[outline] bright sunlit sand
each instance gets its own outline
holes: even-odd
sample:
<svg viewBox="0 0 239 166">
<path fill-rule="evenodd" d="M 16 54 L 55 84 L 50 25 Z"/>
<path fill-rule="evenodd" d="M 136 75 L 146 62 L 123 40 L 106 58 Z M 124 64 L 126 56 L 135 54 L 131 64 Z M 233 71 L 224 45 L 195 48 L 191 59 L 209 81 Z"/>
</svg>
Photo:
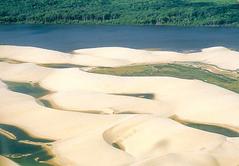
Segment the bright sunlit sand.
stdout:
<svg viewBox="0 0 239 166">
<path fill-rule="evenodd" d="M 45 156 L 41 155 L 36 157 L 34 162 L 68 166 L 96 166 L 122 166 L 126 165 L 139 166 L 173 165 L 184 166 L 194 165 L 199 166 L 236 166 L 239 162 L 239 138 L 202 130 L 186 126 L 182 121 L 219 126 L 239 132 L 239 94 L 203 80 L 175 78 L 170 75 L 164 76 L 119 76 L 86 72 L 94 67 L 127 67 L 126 73 L 133 66 L 141 64 L 176 64 L 193 62 L 215 66 L 230 73 L 239 69 L 239 53 L 223 47 L 216 47 L 204 49 L 200 52 L 190 53 L 182 53 L 163 51 L 149 51 L 125 48 L 111 47 L 75 50 L 71 53 L 64 53 L 39 48 L 12 46 L 0 46 L 0 58 L 4 59 L 0 63 L 0 124 L 10 125 L 22 130 L 25 134 L 37 139 L 52 140 L 48 142 L 19 139 L 19 133 L 9 128 L 1 128 L 0 135 L 8 141 L 15 141 L 16 147 L 24 140 L 23 146 L 35 146 L 40 144 Z M 15 91 L 11 89 L 8 81 L 19 83 L 28 83 L 34 87 L 42 88 L 45 92 L 43 96 L 30 95 L 29 89 Z M 20 161 L 10 154 L 5 154 L 8 158 L 0 156 L 0 166 L 3 162 L 7 166 L 13 166 Z M 45 67 L 46 64 L 80 65 L 72 67 Z M 51 104 L 47 107 L 40 100 L 44 100 Z M 141 94 L 151 94 L 152 98 L 147 98 Z M 13 60 L 17 63 L 12 63 L 8 60 Z"/>
</svg>

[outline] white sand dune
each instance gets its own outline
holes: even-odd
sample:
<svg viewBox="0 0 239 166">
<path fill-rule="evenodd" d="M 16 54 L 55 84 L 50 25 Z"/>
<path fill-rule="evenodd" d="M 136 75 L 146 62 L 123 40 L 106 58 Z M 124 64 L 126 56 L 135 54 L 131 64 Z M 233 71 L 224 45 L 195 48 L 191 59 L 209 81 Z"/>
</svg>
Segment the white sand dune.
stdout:
<svg viewBox="0 0 239 166">
<path fill-rule="evenodd" d="M 20 166 L 18 164 L 3 156 L 0 156 L 0 165 L 3 166 Z"/>
<path fill-rule="evenodd" d="M 16 46 L 4 45 L 0 45 L 0 58 L 5 58 L 21 62 L 26 62 L 38 64 L 74 64 L 78 65 L 95 66 L 120 66 L 129 65 L 131 62 L 125 59 L 106 58 L 88 55 L 86 54 L 80 55 L 80 56 L 68 53 L 63 53 L 58 51 L 54 51 L 40 48 L 32 47 Z"/>
<path fill-rule="evenodd" d="M 138 157 L 148 157 L 157 155 L 161 156 L 170 153 L 175 153 L 183 151 L 204 151 L 206 152 L 216 148 L 220 144 L 226 141 L 224 137 L 214 134 L 209 134 L 205 132 L 187 127 L 179 124 L 171 120 L 159 118 L 160 117 L 152 117 L 144 116 L 146 117 L 139 116 L 139 117 L 131 119 L 115 126 L 110 129 L 105 131 L 104 137 L 107 141 L 111 143 L 115 143 L 122 149 L 132 155 Z M 201 139 L 194 139 L 199 137 L 199 134 Z"/>
<path fill-rule="evenodd" d="M 71 60 L 71 64 L 87 66 L 107 67 L 116 67 L 121 66 L 130 65 L 133 63 L 127 59 L 118 59 L 113 57 L 109 58 L 107 57 L 93 56 L 95 55 L 82 54 L 78 55 L 74 54 Z"/>
<path fill-rule="evenodd" d="M 13 125 L 22 129 L 33 136 L 42 138 L 56 140 L 49 149 L 55 156 L 53 161 L 61 165 L 68 166 L 96 165 L 103 166 L 122 166 L 126 165 L 143 166 L 153 165 L 205 166 L 209 165 L 234 166 L 239 164 L 239 138 L 230 138 L 219 134 L 215 134 L 187 127 L 168 118 L 170 115 L 189 121 L 208 124 L 215 124 L 239 130 L 239 94 L 230 91 L 198 80 L 189 80 L 167 77 L 123 77 L 88 73 L 77 68 L 63 69 L 56 69 L 43 67 L 35 64 L 65 63 L 92 66 L 122 66 L 131 64 L 150 63 L 166 63 L 186 61 L 194 61 L 213 64 L 226 69 L 234 70 L 238 68 L 239 57 L 237 52 L 222 48 L 212 48 L 196 53 L 185 54 L 161 51 L 147 51 L 122 48 L 102 48 L 77 50 L 70 54 L 36 48 L 9 46 L 0 46 L 0 58 L 7 58 L 29 63 L 11 64 L 4 62 L 0 62 L 0 79 L 4 81 L 27 82 L 38 83 L 41 87 L 54 92 L 42 98 L 49 100 L 56 109 L 48 108 L 38 104 L 36 99 L 27 95 L 10 91 L 4 83 L 0 81 L 0 123 Z M 147 93 L 155 95 L 152 100 L 113 94 L 134 94 Z M 91 112 L 108 114 L 110 115 L 90 114 Z M 3 158 L 4 162 L 11 163 L 8 159 Z M 117 114 L 129 112 L 134 114 Z"/>
<path fill-rule="evenodd" d="M 172 115 L 169 104 L 164 103 L 160 101 L 156 101 L 147 99 L 119 95 L 115 95 L 102 93 L 91 92 L 77 91 L 66 91 L 62 92 L 58 92 L 43 97 L 43 99 L 47 99 L 49 101 L 53 104 L 55 108 L 72 111 L 91 112 L 108 114 L 127 113 L 131 113 L 158 114 L 162 116 L 167 116 Z"/>
<path fill-rule="evenodd" d="M 239 52 L 228 49 L 224 47 L 213 47 L 211 48 L 203 49 L 202 52 L 194 53 L 188 55 L 191 56 L 189 59 L 195 59 L 195 61 L 203 62 L 204 63 L 208 64 L 212 64 L 224 69 L 234 70 L 239 69 Z"/>
<path fill-rule="evenodd" d="M 218 124 L 232 127 L 236 129 L 239 127 L 239 122 L 237 118 L 239 114 L 238 110 L 239 106 L 239 95 L 235 93 L 213 85 L 197 80 L 188 80 L 166 77 L 123 77 L 89 73 L 80 70 L 76 68 L 66 69 L 52 69 L 30 64 L 15 64 L 0 63 L 0 79 L 11 81 L 30 82 L 36 82 L 40 81 L 40 85 L 48 90 L 67 93 L 65 91 L 85 91 L 91 92 L 92 96 L 85 94 L 77 94 L 79 97 L 84 98 L 84 102 L 78 102 L 78 100 L 72 100 L 73 97 L 69 94 L 69 97 L 62 97 L 59 102 L 51 100 L 60 108 L 62 107 L 69 110 L 78 110 L 82 111 L 87 108 L 88 111 L 93 111 L 92 109 L 105 103 L 104 110 L 98 109 L 94 111 L 112 113 L 114 108 L 119 110 L 115 112 L 127 112 L 127 110 L 132 109 L 132 111 L 136 111 L 136 106 L 138 113 L 148 112 L 149 113 L 156 112 L 158 113 L 162 110 L 170 110 L 181 119 L 190 120 L 202 123 Z M 132 102 L 128 108 L 122 101 L 120 105 L 120 101 L 117 107 L 117 96 L 112 97 L 105 94 L 108 93 L 151 93 L 155 95 L 155 100 L 160 102 L 153 104 L 140 106 L 140 104 L 136 104 Z M 125 97 L 124 101 L 128 100 L 140 102 L 140 99 L 133 99 L 129 97 Z M 91 97 L 99 95 L 93 99 L 100 102 L 96 102 L 94 107 L 91 101 Z M 110 98 L 112 104 L 107 104 L 109 99 Z M 154 111 L 152 109 L 157 107 L 161 108 Z M 216 116 L 208 116 L 208 113 L 214 115 Z M 104 93 L 101 95 L 96 93 Z M 229 110 L 231 114 L 227 114 Z"/>
<path fill-rule="evenodd" d="M 105 131 L 104 137 L 108 142 L 117 144 L 121 149 L 134 156 L 138 158 L 142 158 L 156 156 L 162 156 L 173 153 L 190 152 L 197 152 L 210 154 L 217 161 L 218 165 L 238 165 L 239 160 L 237 152 L 239 146 L 232 142 L 227 140 L 227 138 L 220 135 L 214 134 L 210 134 L 206 132 L 186 127 L 168 119 L 164 119 L 157 117 L 146 117 L 138 116 L 115 126 L 110 129 Z"/>
<path fill-rule="evenodd" d="M 186 54 L 181 53 L 166 51 L 150 51 L 133 49 L 120 47 L 101 47 L 101 48 L 81 49 L 73 51 L 74 58 L 75 57 L 87 56 L 101 58 L 102 60 L 106 60 L 108 59 L 117 61 L 115 62 L 121 62 L 119 61 L 123 60 L 127 62 L 124 64 L 120 64 L 120 63 L 118 65 L 114 64 L 113 65 L 108 63 L 104 66 L 106 67 L 110 67 L 125 66 L 131 64 L 131 65 L 142 64 L 166 63 L 173 62 L 177 59 L 181 61 L 180 59 Z"/>
<path fill-rule="evenodd" d="M 95 57 L 104 60 L 113 60 L 117 62 L 118 62 L 117 66 L 127 65 L 135 63 L 149 62 L 155 59 L 156 57 L 157 56 L 152 56 L 152 53 L 149 51 L 132 49 L 128 48 L 118 47 L 101 47 L 101 48 L 81 49 L 73 51 L 73 54 L 75 58 L 77 58 L 82 56 L 86 56 Z M 105 67 L 115 67 L 113 66 L 117 64 L 113 64 L 106 63 Z M 124 61 L 125 63 L 121 65 L 120 64 L 119 62 L 121 62 Z"/>
<path fill-rule="evenodd" d="M 135 161 L 139 162 L 156 155 L 165 155 L 169 153 L 185 152 L 190 151 L 201 152 L 205 151 L 214 157 L 217 162 L 224 163 L 236 163 L 238 158 L 239 151 L 237 141 L 227 141 L 226 137 L 201 131 L 183 126 L 176 122 L 158 117 L 146 115 L 99 115 L 59 111 L 43 107 L 37 104 L 32 97 L 25 95 L 9 91 L 2 86 L 0 91 L 5 97 L 0 99 L 0 107 L 1 123 L 9 124 L 17 126 L 34 135 L 39 137 L 57 140 L 50 149 L 56 156 L 55 161 L 65 165 L 95 165 L 96 160 L 98 165 L 127 165 L 131 164 Z M 116 143 L 123 147 L 122 150 L 115 149 L 109 144 Z M 79 156 L 83 156 L 80 161 Z M 220 156 L 220 161 L 217 157 Z M 13 105 L 10 103 L 16 103 Z"/>
<path fill-rule="evenodd" d="M 61 63 L 69 63 L 70 58 L 71 58 L 70 54 L 64 53 L 58 51 L 54 51 L 40 48 L 33 47 L 17 46 L 4 45 L 0 45 L 0 49 L 1 55 L 0 53 L 0 58 L 6 58 L 18 61 L 25 62 L 29 62 L 38 64 Z"/>
<path fill-rule="evenodd" d="M 160 117 L 141 115 L 133 116 L 135 115 L 99 115 L 59 111 L 43 107 L 37 104 L 32 97 L 10 91 L 2 87 L 0 93 L 6 97 L 0 99 L 0 107 L 2 108 L 0 112 L 1 118 L 1 123 L 11 124 L 22 128 L 35 136 L 57 140 L 53 145 L 51 150 L 56 156 L 55 160 L 64 164 L 62 165 L 94 165 L 96 160 L 98 165 L 127 165 L 136 161 L 144 160 L 149 157 L 165 155 L 169 153 L 178 153 L 190 151 L 206 152 L 213 156 L 217 162 L 226 163 L 237 162 L 239 152 L 236 143 L 227 141 L 226 137 L 197 130 L 186 127 L 170 120 L 160 118 Z M 109 145 L 116 142 L 123 150 L 118 150 Z M 79 161 L 79 156 L 83 157 Z M 220 155 L 220 160 L 216 157 Z M 13 105 L 9 104 L 16 103 Z"/>
<path fill-rule="evenodd" d="M 79 56 L 83 55 L 87 55 L 96 57 L 100 57 L 103 59 L 107 58 L 110 59 L 121 60 L 125 60 L 129 61 L 128 63 L 135 64 L 139 64 L 162 63 L 185 62 L 198 62 L 215 65 L 221 68 L 225 69 L 234 70 L 239 69 L 239 52 L 228 49 L 224 47 L 215 47 L 204 49 L 200 52 L 192 53 L 187 54 L 174 52 L 164 51 L 149 51 L 132 49 L 116 47 L 102 47 L 104 48 L 84 49 L 76 50 L 72 53 Z M 126 62 L 125 65 L 129 65 Z"/>
<path fill-rule="evenodd" d="M 2 87 L 0 90 L 0 94 L 6 96 L 0 99 L 0 117 L 1 115 L 0 123 L 13 125 L 21 128 L 35 137 L 57 140 L 52 150 L 55 153 L 60 155 L 55 158 L 56 162 L 62 161 L 62 165 L 67 165 L 73 162 L 73 165 L 81 165 L 82 160 L 79 160 L 79 155 L 84 156 L 86 150 L 89 150 L 88 157 L 83 161 L 93 166 L 95 163 L 94 157 L 99 160 L 105 158 L 101 163 L 102 166 L 110 163 L 115 163 L 115 165 L 122 165 L 122 163 L 130 163 L 133 159 L 133 158 L 119 150 L 113 148 L 102 139 L 104 138 L 99 136 L 105 129 L 126 118 L 133 116 L 133 115 L 110 115 L 105 116 L 93 114 L 88 114 L 71 112 L 61 111 L 46 108 L 37 104 L 33 97 L 13 92 L 10 91 Z M 91 147 L 84 143 L 82 144 L 87 146 L 84 151 L 77 149 L 77 145 L 88 132 L 92 138 L 90 145 L 91 144 L 95 143 L 95 148 Z M 68 145 L 68 141 L 73 140 L 74 136 L 79 138 L 77 140 L 72 142 L 70 147 Z M 58 151 L 58 144 L 63 145 Z M 69 158 L 74 158 L 69 163 L 68 162 Z M 100 157 L 98 154 L 99 150 L 101 153 Z M 73 148 L 69 151 L 67 149 L 69 148 Z M 60 150 L 64 149 L 65 153 Z M 98 148 L 98 152 L 94 149 Z M 97 142 L 94 140 L 100 140 Z M 66 152 L 67 156 L 65 156 Z"/>
<path fill-rule="evenodd" d="M 15 64 L 11 64 L 3 62 L 0 62 L 0 79 L 8 81 L 23 82 L 28 82 L 37 83 L 52 72 L 54 71 L 54 69 L 50 69 L 36 65 L 37 64 L 27 63 Z"/>
<path fill-rule="evenodd" d="M 191 120 L 203 123 L 222 124 L 220 125 L 230 126 L 237 129 L 239 126 L 239 122 L 236 117 L 239 117 L 239 95 L 228 90 L 197 80 L 188 80 L 166 77 L 121 77 L 88 73 L 75 69 L 67 69 L 53 73 L 40 82 L 40 85 L 45 88 L 54 91 L 74 91 L 78 90 L 91 91 L 105 93 L 151 93 L 155 94 L 155 100 L 160 101 L 159 104 L 163 102 L 162 108 L 165 108 L 165 105 L 168 105 L 168 110 L 172 110 L 178 117 L 182 119 Z M 81 106 L 79 101 L 70 99 L 71 104 L 75 106 L 77 105 Z M 62 98 L 58 105 L 64 105 L 63 102 L 70 103 L 66 100 L 69 97 L 65 97 L 65 102 Z M 58 85 L 54 84 L 57 79 Z M 215 116 L 208 116 L 208 113 L 213 115 Z M 89 99 L 89 105 L 92 105 Z M 102 97 L 99 101 L 103 101 Z M 84 105 L 88 104 L 84 101 Z"/>
<path fill-rule="evenodd" d="M 76 132 L 72 130 L 66 130 L 73 128 L 77 130 L 77 134 L 83 133 L 88 130 L 100 128 L 102 126 L 107 125 L 112 122 L 122 119 L 123 117 L 127 117 L 127 115 L 118 115 L 116 116 L 108 115 L 103 116 L 95 114 L 88 114 L 55 110 L 44 107 L 38 104 L 33 97 L 26 95 L 10 91 L 4 88 L 0 88 L 0 94 L 6 97 L 0 99 L 0 105 L 1 123 L 12 124 L 24 128 L 28 130 L 34 135 L 45 138 L 54 139 L 59 139 L 66 138 L 73 135 L 70 134 Z M 63 127 L 66 131 L 68 132 L 62 132 Z M 76 127 L 80 125 L 80 128 Z M 81 126 L 85 126 L 85 128 Z"/>
<path fill-rule="evenodd" d="M 206 153 L 190 152 L 185 153 L 185 152 L 183 153 L 171 153 L 163 156 L 151 158 L 145 160 L 138 163 L 132 164 L 132 166 L 160 166 L 158 165 L 163 166 L 220 166 L 216 159 L 211 155 Z"/>
<path fill-rule="evenodd" d="M 86 49 L 82 49 L 76 50 L 71 53 L 66 53 L 38 48 L 32 47 L 28 47 L 10 46 L 6 45 L 4 46 L 0 46 L 0 58 L 6 58 L 19 61 L 28 62 L 39 64 L 72 64 L 88 66 L 95 66 L 110 67 L 125 66 L 135 64 L 144 64 L 163 63 L 186 62 L 198 62 L 205 63 L 217 66 L 221 68 L 231 70 L 235 70 L 239 69 L 239 52 L 228 49 L 224 47 L 214 47 L 203 49 L 199 52 L 193 53 L 181 53 L 166 51 L 149 51 L 118 47 L 107 47 Z"/>
<path fill-rule="evenodd" d="M 95 166 L 96 164 L 100 166 L 107 166 L 105 165 L 114 166 L 118 166 L 129 165 L 134 162 L 135 158 L 129 154 L 124 152 L 124 151 L 114 148 L 103 139 L 102 134 L 104 129 L 102 130 L 90 131 L 75 137 L 61 141 L 58 142 L 54 144 L 54 146 L 53 153 L 56 154 L 57 158 L 63 159 L 67 162 L 61 165 L 80 165 Z"/>
</svg>

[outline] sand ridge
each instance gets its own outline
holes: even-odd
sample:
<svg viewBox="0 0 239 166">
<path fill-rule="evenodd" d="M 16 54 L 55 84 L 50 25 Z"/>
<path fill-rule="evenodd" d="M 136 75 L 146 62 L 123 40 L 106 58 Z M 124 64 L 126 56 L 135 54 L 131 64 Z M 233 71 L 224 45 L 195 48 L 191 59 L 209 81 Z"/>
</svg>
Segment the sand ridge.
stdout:
<svg viewBox="0 0 239 166">
<path fill-rule="evenodd" d="M 222 48 L 210 48 L 198 53 L 192 53 L 185 55 L 181 53 L 139 50 L 123 48 L 102 48 L 77 50 L 70 54 L 36 48 L 9 46 L 0 46 L 1 57 L 17 60 L 28 63 L 11 64 L 7 62 L 0 62 L 0 79 L 4 81 L 10 81 L 36 84 L 52 92 L 41 98 L 52 103 L 54 108 L 48 108 L 38 103 L 36 98 L 25 94 L 14 92 L 8 89 L 6 84 L 0 81 L 0 92 L 1 96 L 0 101 L 0 123 L 14 125 L 34 136 L 54 140 L 49 150 L 55 155 L 53 161 L 59 165 L 70 166 L 92 165 L 115 166 L 132 165 L 136 166 L 159 165 L 194 165 L 198 166 L 211 165 L 233 166 L 239 164 L 239 139 L 226 137 L 222 135 L 191 128 L 169 118 L 175 116 L 180 119 L 209 124 L 217 124 L 238 129 L 239 125 L 238 119 L 239 115 L 239 94 L 230 91 L 198 80 L 190 80 L 167 77 L 124 77 L 90 73 L 77 68 L 55 69 L 41 66 L 38 64 L 63 63 L 73 63 L 95 66 L 100 58 L 100 66 L 117 66 L 141 63 L 156 63 L 178 61 L 190 61 L 201 56 L 197 61 L 211 63 L 220 67 L 233 70 L 237 68 L 237 62 L 233 63 L 222 60 L 227 56 L 237 59 L 237 52 Z M 123 95 L 127 94 L 141 94 L 144 93 L 153 94 L 154 98 L 147 99 Z M 73 62 L 77 56 L 82 56 L 85 61 L 80 58 Z M 220 53 L 220 61 L 215 58 Z"/>
<path fill-rule="evenodd" d="M 32 63 L 41 64 L 71 64 L 87 66 L 115 67 L 139 64 L 167 63 L 180 62 L 198 62 L 205 63 L 217 66 L 220 68 L 230 70 L 235 70 L 239 69 L 239 52 L 228 49 L 224 47 L 214 47 L 203 49 L 199 52 L 193 53 L 180 53 L 169 51 L 158 51 L 140 50 L 121 47 L 105 47 L 86 49 L 81 49 L 72 51 L 72 53 L 64 53 L 40 48 L 32 47 L 14 46 L 4 45 L 0 45 L 0 58 L 7 58 L 13 60 Z"/>
</svg>

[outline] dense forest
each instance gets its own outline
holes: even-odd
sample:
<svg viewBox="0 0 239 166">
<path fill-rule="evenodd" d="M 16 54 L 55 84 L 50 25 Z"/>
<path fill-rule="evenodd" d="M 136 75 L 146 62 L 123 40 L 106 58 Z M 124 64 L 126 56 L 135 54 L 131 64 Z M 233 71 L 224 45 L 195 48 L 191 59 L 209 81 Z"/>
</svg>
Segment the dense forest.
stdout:
<svg viewBox="0 0 239 166">
<path fill-rule="evenodd" d="M 40 24 L 117 24 L 143 24 L 166 25 L 199 26 L 197 25 L 216 26 L 239 26 L 239 2 L 236 0 L 0 0 L 0 23 L 3 24 L 17 23 Z"/>
</svg>

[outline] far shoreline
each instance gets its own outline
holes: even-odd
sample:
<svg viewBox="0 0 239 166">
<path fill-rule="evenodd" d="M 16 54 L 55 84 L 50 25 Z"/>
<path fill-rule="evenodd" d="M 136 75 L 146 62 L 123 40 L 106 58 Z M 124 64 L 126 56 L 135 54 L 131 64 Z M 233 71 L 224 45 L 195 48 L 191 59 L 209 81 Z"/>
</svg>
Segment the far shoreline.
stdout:
<svg viewBox="0 0 239 166">
<path fill-rule="evenodd" d="M 197 25 L 191 24 L 193 25 L 169 24 L 132 24 L 134 23 L 130 24 L 120 23 L 119 24 L 115 23 L 114 24 L 110 23 L 90 23 L 83 23 L 85 22 L 79 23 L 66 23 L 68 22 L 62 23 L 58 22 L 54 23 L 49 22 L 45 23 L 40 23 L 22 22 L 16 22 L 8 23 L 10 22 L 4 23 L 0 22 L 0 26 L 5 25 L 32 25 L 30 26 L 34 25 L 38 26 L 45 25 L 72 25 L 89 26 L 147 26 L 164 27 L 172 27 L 181 28 L 179 27 L 186 28 L 197 28 L 201 27 L 210 28 L 234 28 L 238 29 L 239 27 L 239 25 L 226 24 L 222 25 L 200 25 L 202 24 Z"/>
</svg>

